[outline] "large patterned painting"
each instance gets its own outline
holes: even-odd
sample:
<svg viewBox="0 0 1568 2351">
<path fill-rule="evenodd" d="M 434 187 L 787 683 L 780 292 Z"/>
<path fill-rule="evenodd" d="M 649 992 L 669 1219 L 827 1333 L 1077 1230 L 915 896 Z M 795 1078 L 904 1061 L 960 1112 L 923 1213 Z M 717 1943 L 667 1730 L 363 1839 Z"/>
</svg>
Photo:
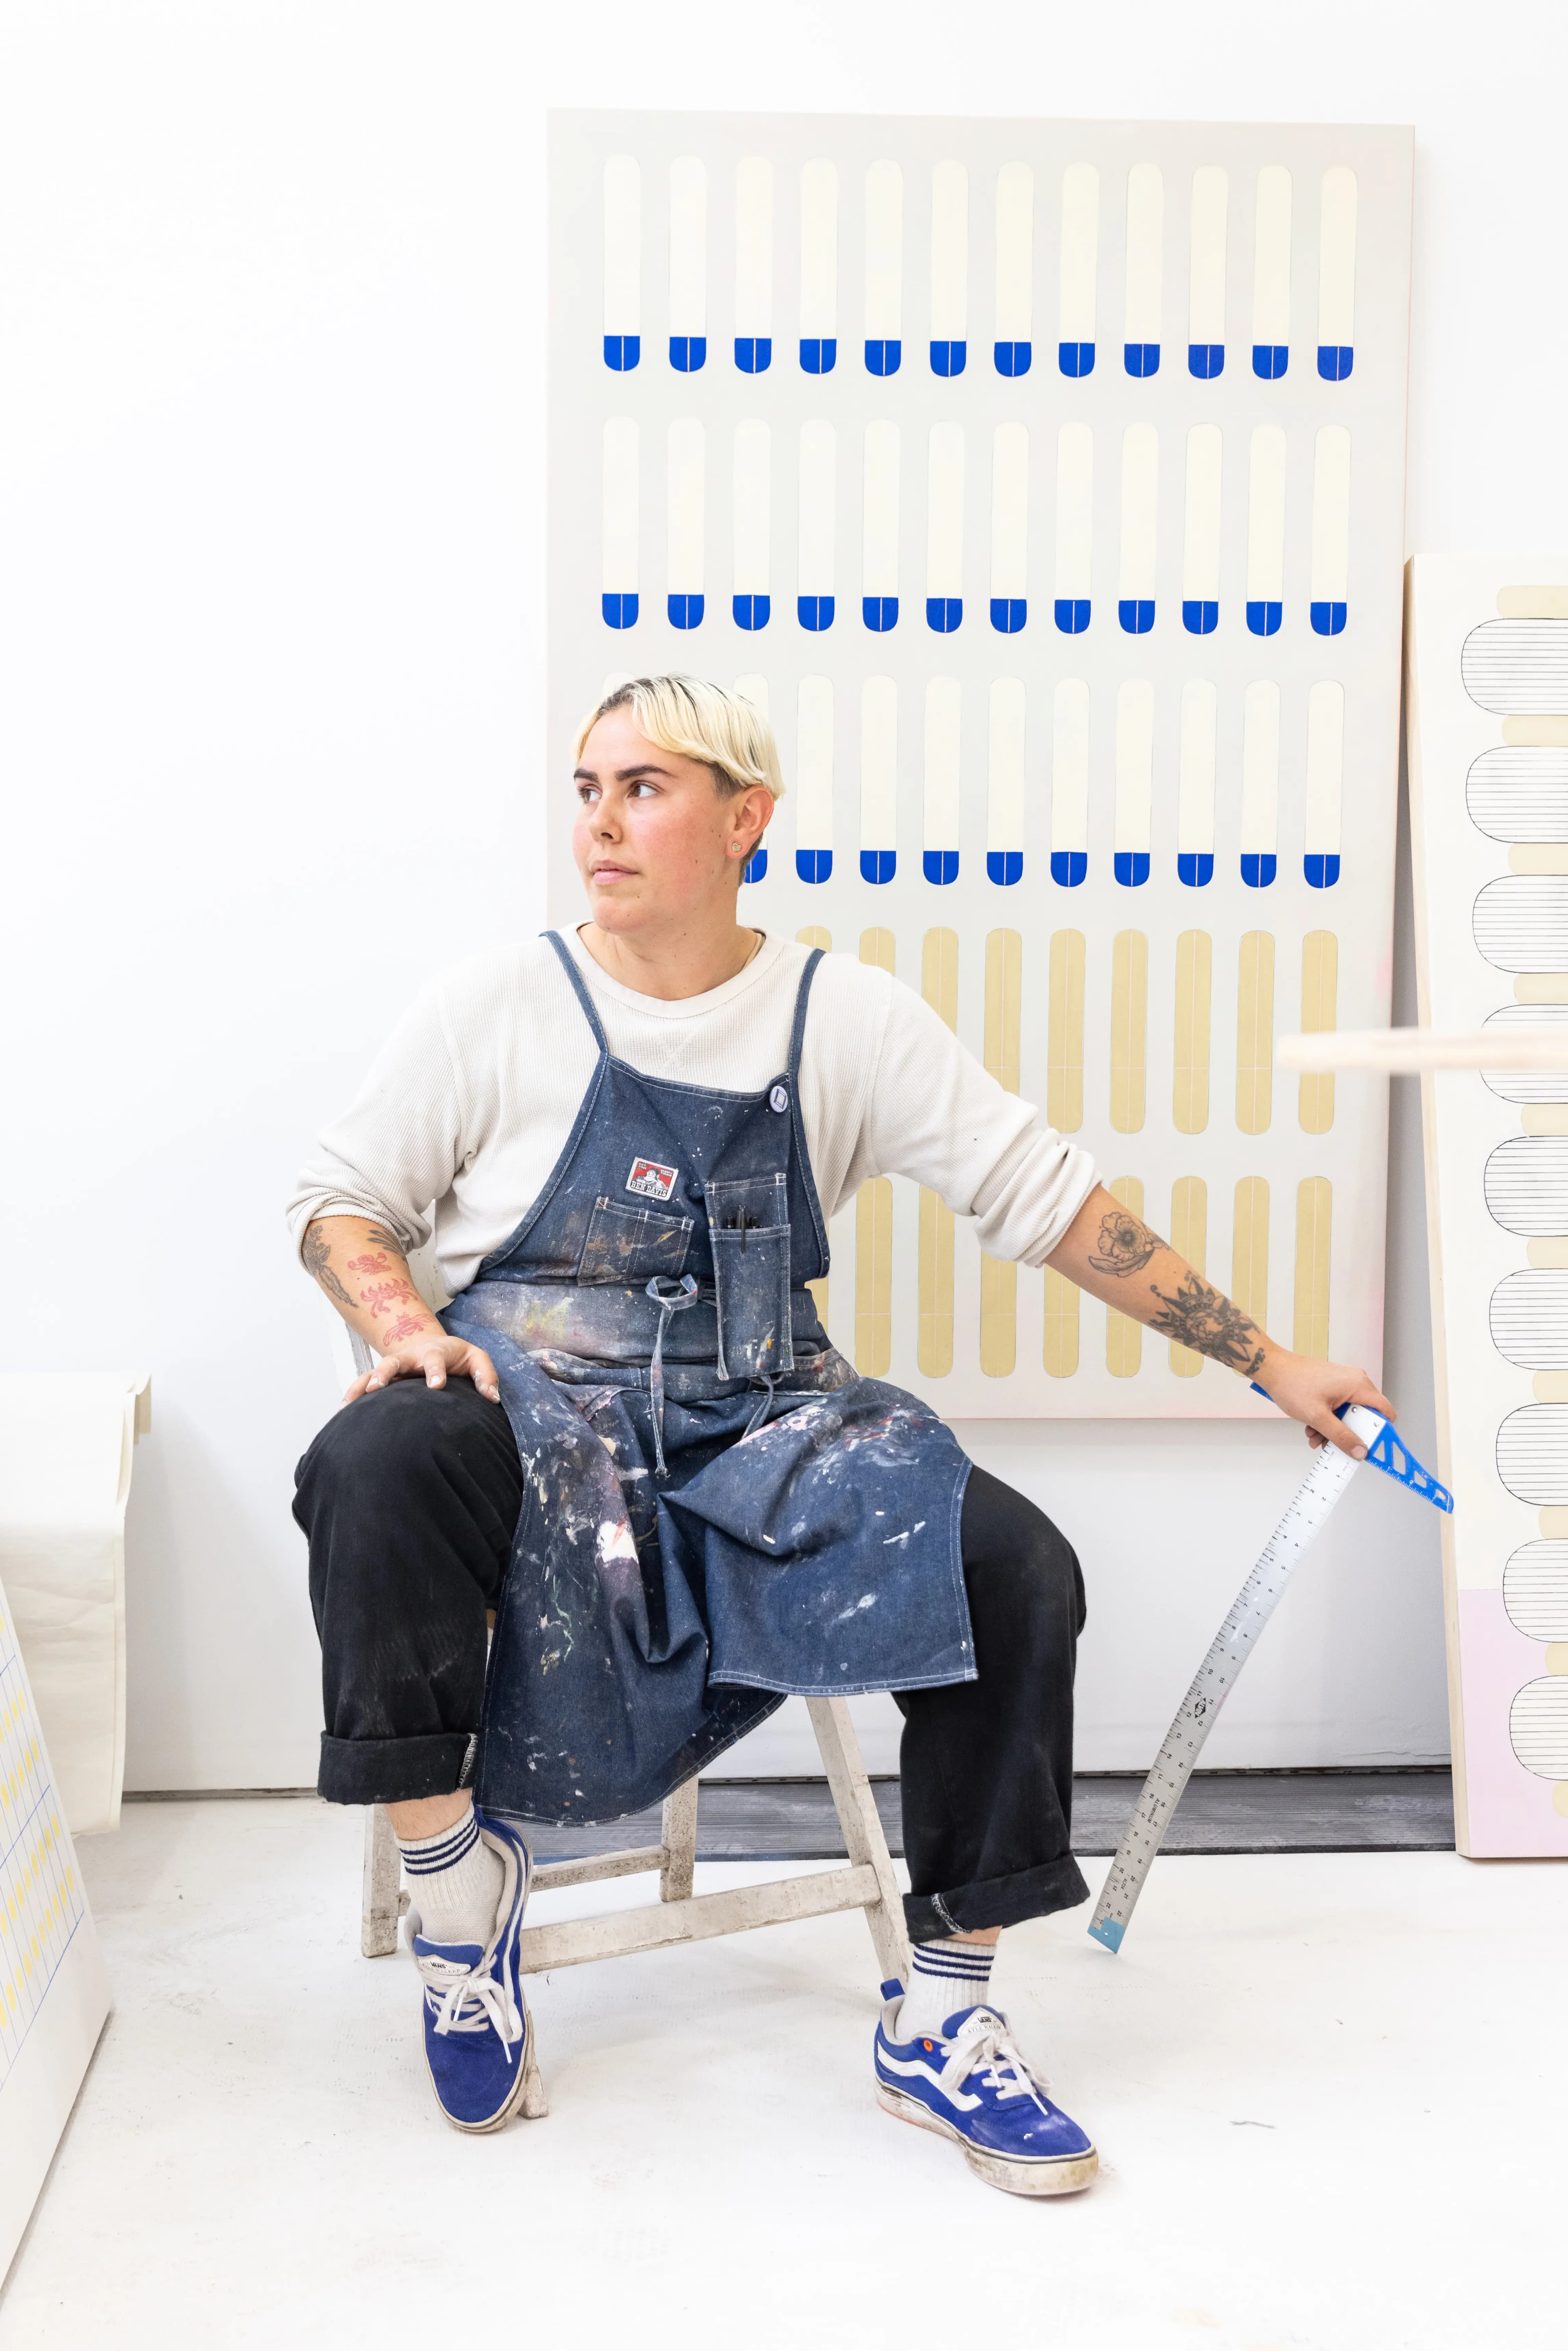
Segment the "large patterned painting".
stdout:
<svg viewBox="0 0 1568 2351">
<path fill-rule="evenodd" d="M 878 964 L 922 992 L 999 1078 L 1091 1148 L 1113 1189 L 1283 1339 L 1377 1369 L 1381 1353 L 1385 1119 L 1380 1086 L 1276 1074 L 1276 1033 L 1387 1021 L 1396 770 L 1412 137 L 1404 130 L 606 113 L 559 114 L 552 123 L 550 758 L 612 678 L 671 667 L 695 671 L 756 698 L 776 726 L 789 789 L 742 894 L 750 920 Z M 1269 1410 L 1230 1374 L 1093 1303 L 1056 1275 L 988 1260 L 936 1196 L 895 1176 L 869 1183 L 834 1224 L 829 1326 L 846 1353 L 957 1416 L 1249 1416 Z M 564 789 L 552 799 L 551 914 L 570 920 L 579 907 Z"/>
</svg>

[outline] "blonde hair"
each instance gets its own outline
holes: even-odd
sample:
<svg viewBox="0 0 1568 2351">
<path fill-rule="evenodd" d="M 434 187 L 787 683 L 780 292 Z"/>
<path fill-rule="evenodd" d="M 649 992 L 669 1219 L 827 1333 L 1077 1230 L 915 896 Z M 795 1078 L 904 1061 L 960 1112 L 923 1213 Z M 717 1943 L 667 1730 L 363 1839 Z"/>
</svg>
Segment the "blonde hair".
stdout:
<svg viewBox="0 0 1568 2351">
<path fill-rule="evenodd" d="M 762 785 L 776 801 L 785 791 L 775 738 L 767 719 L 753 703 L 691 675 L 672 674 L 628 680 L 610 691 L 580 726 L 573 749 L 574 761 L 580 759 L 588 736 L 601 716 L 617 708 L 627 707 L 640 733 L 660 749 L 706 764 L 714 773 L 716 789 L 726 797 Z"/>
</svg>

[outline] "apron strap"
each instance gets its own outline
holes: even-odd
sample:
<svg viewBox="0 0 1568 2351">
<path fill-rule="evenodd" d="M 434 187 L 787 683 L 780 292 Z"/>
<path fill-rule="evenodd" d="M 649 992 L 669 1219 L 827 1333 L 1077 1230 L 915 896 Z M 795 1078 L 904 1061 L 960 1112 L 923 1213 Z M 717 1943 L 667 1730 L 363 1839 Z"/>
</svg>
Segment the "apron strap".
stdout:
<svg viewBox="0 0 1568 2351">
<path fill-rule="evenodd" d="M 817 969 L 823 957 L 823 950 L 818 946 L 812 950 L 802 973 L 798 990 L 789 1053 L 788 1074 L 792 1096 L 797 1092 L 809 997 Z"/>
<path fill-rule="evenodd" d="M 698 1284 L 691 1275 L 678 1277 L 653 1276 L 646 1285 L 646 1293 L 659 1307 L 657 1332 L 649 1371 L 652 1423 L 654 1440 L 656 1478 L 663 1482 L 668 1475 L 664 1446 L 665 1392 L 663 1364 L 663 1350 L 670 1316 L 698 1302 Z M 773 1384 L 769 1381 L 767 1402 L 771 1406 Z"/>
<path fill-rule="evenodd" d="M 610 1052 L 607 1039 L 595 1006 L 570 950 L 559 934 L 551 929 L 543 935 L 554 947 L 592 1032 L 601 1055 L 608 1057 Z"/>
</svg>

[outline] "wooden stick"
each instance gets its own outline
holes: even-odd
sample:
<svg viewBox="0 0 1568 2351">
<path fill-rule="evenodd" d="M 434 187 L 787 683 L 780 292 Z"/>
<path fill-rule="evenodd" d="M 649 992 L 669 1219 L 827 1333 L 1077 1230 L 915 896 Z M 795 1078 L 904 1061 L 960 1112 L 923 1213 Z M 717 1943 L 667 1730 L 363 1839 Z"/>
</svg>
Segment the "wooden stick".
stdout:
<svg viewBox="0 0 1568 2351">
<path fill-rule="evenodd" d="M 383 1806 L 374 1805 L 366 1808 L 362 1886 L 361 1946 L 362 1955 L 368 1958 L 392 1955 L 397 1949 L 400 1904 L 401 1859 L 396 1839 Z"/>
<path fill-rule="evenodd" d="M 1568 1026 L 1499 1023 L 1479 1030 L 1446 1031 L 1415 1029 L 1362 1031 L 1326 1031 L 1279 1038 L 1276 1044 L 1276 1066 L 1291 1071 L 1363 1071 L 1386 1074 L 1431 1071 L 1568 1071 Z"/>
<path fill-rule="evenodd" d="M 698 1782 L 695 1776 L 665 1799 L 663 1813 L 663 1852 L 660 1895 L 664 1903 L 690 1898 L 693 1888 L 697 1816 Z"/>
<path fill-rule="evenodd" d="M 808 1707 L 852 1864 L 870 1866 L 875 1873 L 880 1899 L 866 1906 L 866 1917 L 883 1979 L 910 1980 L 910 1958 L 904 1919 L 903 1903 L 846 1699 L 836 1698 L 808 1698 Z"/>
<path fill-rule="evenodd" d="M 622 1912 L 524 1928 L 518 1937 L 517 1958 L 520 1971 L 537 1972 L 853 1908 L 878 1905 L 882 1894 L 876 1872 L 869 1864 L 710 1894 Z"/>
<path fill-rule="evenodd" d="M 617 1850 L 611 1853 L 583 1856 L 574 1860 L 537 1864 L 532 1874 L 531 1889 L 534 1893 L 584 1885 L 656 1870 L 663 1871 L 667 1865 L 667 1849 L 663 1845 Z"/>
</svg>

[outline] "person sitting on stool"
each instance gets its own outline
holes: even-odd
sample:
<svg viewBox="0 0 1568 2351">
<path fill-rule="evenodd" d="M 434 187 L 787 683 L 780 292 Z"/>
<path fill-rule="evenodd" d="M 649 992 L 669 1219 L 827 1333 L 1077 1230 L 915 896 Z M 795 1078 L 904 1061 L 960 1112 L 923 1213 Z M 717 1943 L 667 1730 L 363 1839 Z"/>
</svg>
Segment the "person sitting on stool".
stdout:
<svg viewBox="0 0 1568 2351">
<path fill-rule="evenodd" d="M 1348 1400 L 1392 1410 L 1365 1374 L 1281 1349 L 1098 1184 L 1092 1164 L 986 1072 L 923 999 L 879 969 L 740 925 L 737 893 L 784 787 L 770 728 L 745 699 L 674 674 L 620 685 L 587 718 L 576 742 L 574 849 L 591 918 L 578 927 L 475 956 L 429 986 L 300 1179 L 290 1214 L 305 1267 L 379 1357 L 300 1461 L 295 1514 L 308 1539 L 310 1593 L 324 1657 L 323 1798 L 387 1807 L 412 1886 L 426 2063 L 442 2111 L 465 2131 L 497 2129 L 520 2105 L 528 2049 L 516 1954 L 531 1866 L 519 1821 L 603 1823 L 660 1801 L 797 1693 L 893 1692 L 899 1708 L 912 1981 L 885 1985 L 873 2058 L 877 2097 L 891 2113 L 956 2140 L 983 2179 L 1032 2196 L 1082 2188 L 1097 2166 L 1090 2137 L 1050 2100 L 988 1996 L 1000 1929 L 1087 1898 L 1070 1845 L 1073 1671 L 1085 1595 L 1075 1552 L 1038 1507 L 968 1460 L 929 1405 L 848 1365 L 825 1334 L 810 1286 L 828 1274 L 827 1223 L 867 1180 L 895 1172 L 939 1194 L 992 1257 L 1055 1270 L 1114 1309 L 1253 1379 L 1317 1441 L 1364 1451 L 1333 1416 Z M 451 1306 L 429 1311 L 406 1261 L 432 1235 Z"/>
</svg>

